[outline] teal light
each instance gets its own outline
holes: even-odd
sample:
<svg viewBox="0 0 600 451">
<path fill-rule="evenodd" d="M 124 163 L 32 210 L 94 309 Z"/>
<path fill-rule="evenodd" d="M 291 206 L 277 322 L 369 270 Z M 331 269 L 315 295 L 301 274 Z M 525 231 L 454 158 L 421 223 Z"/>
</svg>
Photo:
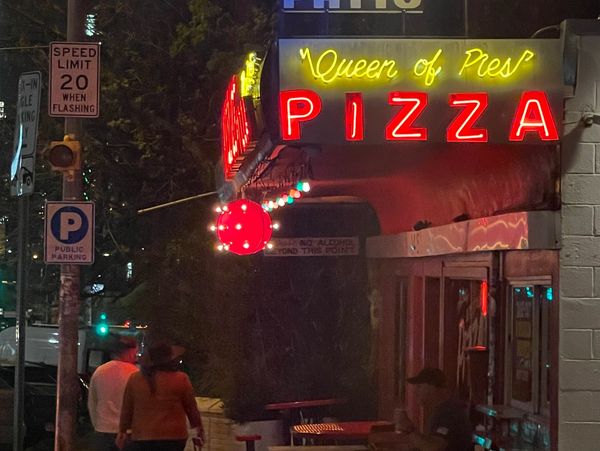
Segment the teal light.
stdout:
<svg viewBox="0 0 600 451">
<path fill-rule="evenodd" d="M 101 336 L 105 336 L 107 335 L 109 331 L 109 327 L 107 324 L 101 323 L 96 326 L 96 333 Z"/>
<path fill-rule="evenodd" d="M 294 200 L 295 199 L 291 196 L 288 196 L 287 201 L 288 204 L 293 204 Z"/>
<path fill-rule="evenodd" d="M 297 183 L 296 188 L 298 191 L 302 191 L 303 183 L 302 181 L 301 181 Z"/>
<path fill-rule="evenodd" d="M 102 321 L 106 321 L 107 317 L 106 313 L 101 313 L 100 316 L 100 320 Z"/>
<path fill-rule="evenodd" d="M 553 301 L 553 289 L 550 287 L 549 286 L 546 290 L 546 300 L 550 302 Z"/>
</svg>

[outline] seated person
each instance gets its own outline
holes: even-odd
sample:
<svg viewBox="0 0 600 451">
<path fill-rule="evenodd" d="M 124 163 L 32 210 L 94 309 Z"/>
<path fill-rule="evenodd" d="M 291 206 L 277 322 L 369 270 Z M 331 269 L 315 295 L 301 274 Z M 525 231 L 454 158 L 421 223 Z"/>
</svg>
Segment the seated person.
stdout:
<svg viewBox="0 0 600 451">
<path fill-rule="evenodd" d="M 420 451 L 473 451 L 472 434 L 472 428 L 469 422 L 467 408 L 461 401 L 453 398 L 447 387 L 446 376 L 440 369 L 425 367 L 416 376 L 406 380 L 410 383 L 416 385 L 416 395 L 419 403 L 432 413 L 427 422 L 427 431 L 423 434 L 417 432 L 413 422 L 404 414 L 399 420 L 399 429 L 408 434 L 409 441 L 412 449 Z"/>
</svg>

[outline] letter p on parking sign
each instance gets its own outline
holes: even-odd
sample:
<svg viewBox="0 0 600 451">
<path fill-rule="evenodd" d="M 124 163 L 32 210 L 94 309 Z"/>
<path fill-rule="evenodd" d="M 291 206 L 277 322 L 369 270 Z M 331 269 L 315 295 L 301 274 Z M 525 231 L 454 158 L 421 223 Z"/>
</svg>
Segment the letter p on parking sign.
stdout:
<svg viewBox="0 0 600 451">
<path fill-rule="evenodd" d="M 45 252 L 44 261 L 48 264 L 67 264 L 90 265 L 94 263 L 94 202 L 47 202 L 45 218 Z"/>
</svg>

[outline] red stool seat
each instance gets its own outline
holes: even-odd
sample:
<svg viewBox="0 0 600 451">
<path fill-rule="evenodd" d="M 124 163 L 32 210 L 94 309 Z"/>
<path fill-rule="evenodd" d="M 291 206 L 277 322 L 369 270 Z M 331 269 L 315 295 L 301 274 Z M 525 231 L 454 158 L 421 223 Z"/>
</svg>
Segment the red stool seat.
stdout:
<svg viewBox="0 0 600 451">
<path fill-rule="evenodd" d="M 245 435 L 241 436 L 237 436 L 235 437 L 237 441 L 242 441 L 244 442 L 261 440 L 261 435 Z"/>
<path fill-rule="evenodd" d="M 246 444 L 246 451 L 255 451 L 255 441 L 260 440 L 262 439 L 261 435 L 239 435 L 235 437 L 236 441 L 245 442 Z"/>
</svg>

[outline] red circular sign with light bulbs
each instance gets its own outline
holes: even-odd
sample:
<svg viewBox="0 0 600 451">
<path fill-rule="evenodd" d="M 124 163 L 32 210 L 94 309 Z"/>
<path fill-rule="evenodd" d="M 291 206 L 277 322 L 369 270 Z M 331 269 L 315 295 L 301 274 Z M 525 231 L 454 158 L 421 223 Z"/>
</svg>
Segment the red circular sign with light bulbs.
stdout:
<svg viewBox="0 0 600 451">
<path fill-rule="evenodd" d="M 269 215 L 258 203 L 244 199 L 240 199 L 230 203 L 223 208 L 218 218 L 216 228 L 217 235 L 224 248 L 229 251 L 239 255 L 248 255 L 256 253 L 264 249 L 271 237 L 273 225 Z"/>
</svg>

